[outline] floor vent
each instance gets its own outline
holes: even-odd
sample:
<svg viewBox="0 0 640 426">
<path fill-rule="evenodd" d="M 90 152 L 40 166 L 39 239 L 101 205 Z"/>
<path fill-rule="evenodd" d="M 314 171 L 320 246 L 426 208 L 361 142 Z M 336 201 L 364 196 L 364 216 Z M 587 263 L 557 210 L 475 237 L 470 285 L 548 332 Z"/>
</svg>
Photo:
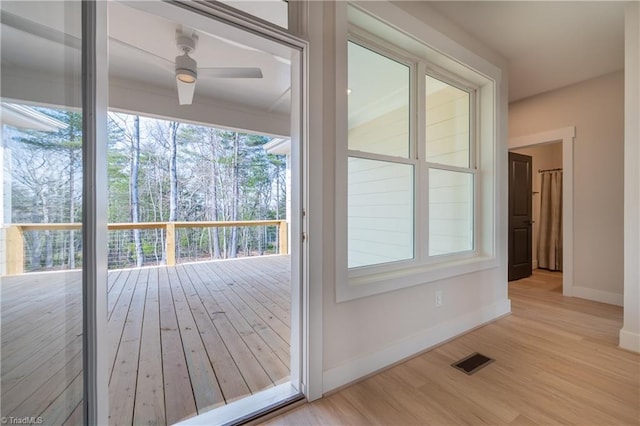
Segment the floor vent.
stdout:
<svg viewBox="0 0 640 426">
<path fill-rule="evenodd" d="M 459 361 L 455 362 L 452 366 L 453 367 L 464 372 L 469 375 L 470 375 L 476 372 L 489 364 L 495 360 L 476 352 L 466 357 Z"/>
</svg>

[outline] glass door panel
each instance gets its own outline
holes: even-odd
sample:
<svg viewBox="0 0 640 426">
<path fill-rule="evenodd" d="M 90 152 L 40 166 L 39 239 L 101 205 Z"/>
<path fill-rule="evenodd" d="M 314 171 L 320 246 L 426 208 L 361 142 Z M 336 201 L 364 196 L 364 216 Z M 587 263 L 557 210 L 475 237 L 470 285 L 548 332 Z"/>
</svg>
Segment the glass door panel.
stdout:
<svg viewBox="0 0 640 426">
<path fill-rule="evenodd" d="M 298 200 L 291 181 L 300 137 L 291 133 L 292 113 L 292 63 L 300 58 L 296 50 L 202 14 L 163 2 L 109 2 L 109 268 L 108 319 L 110 424 L 170 424 L 190 420 L 199 424 L 214 424 L 241 417 L 299 392 L 289 383 L 300 375 L 292 371 L 291 354 L 300 352 L 293 344 L 292 330 L 297 319 L 292 308 L 292 289 L 300 280 L 291 278 L 292 260 L 297 254 L 290 232 Z M 194 416 L 211 414 L 205 420 Z"/>
<path fill-rule="evenodd" d="M 2 1 L 1 6 L 1 74 L 0 99 L 2 111 L 0 158 L 2 165 L 0 176 L 0 274 L 1 370 L 0 386 L 2 422 L 10 424 L 82 424 L 83 371 L 82 236 L 82 171 L 81 6 L 81 1 L 49 2 Z"/>
</svg>

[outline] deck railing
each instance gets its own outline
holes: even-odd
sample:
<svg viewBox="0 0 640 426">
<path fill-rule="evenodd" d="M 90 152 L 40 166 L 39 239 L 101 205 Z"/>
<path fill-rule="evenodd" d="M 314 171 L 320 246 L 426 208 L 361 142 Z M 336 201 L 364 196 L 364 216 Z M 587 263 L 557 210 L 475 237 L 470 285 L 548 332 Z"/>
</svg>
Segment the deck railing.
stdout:
<svg viewBox="0 0 640 426">
<path fill-rule="evenodd" d="M 254 221 L 218 221 L 196 222 L 154 222 L 132 223 L 114 223 L 108 224 L 108 231 L 116 231 L 140 229 L 161 229 L 165 231 L 166 266 L 174 266 L 176 262 L 176 228 L 211 228 L 234 227 L 278 226 L 279 253 L 283 254 L 288 253 L 288 233 L 286 220 L 256 220 Z M 46 224 L 36 223 L 11 224 L 6 227 L 7 251 L 7 275 L 24 274 L 25 249 L 24 232 L 29 231 L 61 231 L 82 230 L 82 223 L 52 223 Z"/>
</svg>

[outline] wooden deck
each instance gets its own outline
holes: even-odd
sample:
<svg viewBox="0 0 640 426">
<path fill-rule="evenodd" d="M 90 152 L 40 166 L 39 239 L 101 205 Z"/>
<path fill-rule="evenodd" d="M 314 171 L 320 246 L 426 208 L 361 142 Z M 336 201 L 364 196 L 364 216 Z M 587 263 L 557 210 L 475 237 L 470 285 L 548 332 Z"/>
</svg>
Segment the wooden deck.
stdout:
<svg viewBox="0 0 640 426">
<path fill-rule="evenodd" d="M 108 321 L 109 361 L 111 368 L 109 385 L 110 425 L 170 424 L 284 382 L 289 378 L 290 301 L 289 256 L 269 256 L 222 261 L 184 264 L 173 267 L 159 267 L 113 271 L 109 273 Z M 44 424 L 80 424 L 82 389 L 82 342 L 81 277 L 79 271 L 3 277 L 1 283 L 1 416 L 14 418 L 41 417 Z"/>
</svg>

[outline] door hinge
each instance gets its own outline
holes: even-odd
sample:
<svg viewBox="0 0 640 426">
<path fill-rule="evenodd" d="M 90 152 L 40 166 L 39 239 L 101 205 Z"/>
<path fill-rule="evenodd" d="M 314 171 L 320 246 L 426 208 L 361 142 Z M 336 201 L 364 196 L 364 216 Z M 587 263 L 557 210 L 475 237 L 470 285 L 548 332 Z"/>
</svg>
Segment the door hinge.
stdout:
<svg viewBox="0 0 640 426">
<path fill-rule="evenodd" d="M 305 232 L 302 232 L 301 236 L 302 242 L 305 242 L 307 238 L 307 236 Z"/>
</svg>

